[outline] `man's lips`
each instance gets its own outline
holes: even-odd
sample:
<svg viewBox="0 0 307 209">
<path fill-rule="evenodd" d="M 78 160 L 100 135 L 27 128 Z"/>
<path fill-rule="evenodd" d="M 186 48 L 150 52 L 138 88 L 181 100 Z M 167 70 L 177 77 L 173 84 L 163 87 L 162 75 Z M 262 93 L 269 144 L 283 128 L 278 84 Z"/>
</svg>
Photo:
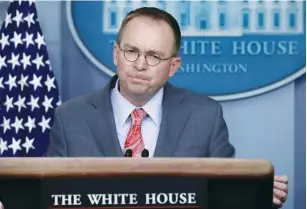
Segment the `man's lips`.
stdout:
<svg viewBox="0 0 307 209">
<path fill-rule="evenodd" d="M 137 81 L 148 81 L 148 79 L 140 76 L 127 76 L 131 79 Z"/>
</svg>

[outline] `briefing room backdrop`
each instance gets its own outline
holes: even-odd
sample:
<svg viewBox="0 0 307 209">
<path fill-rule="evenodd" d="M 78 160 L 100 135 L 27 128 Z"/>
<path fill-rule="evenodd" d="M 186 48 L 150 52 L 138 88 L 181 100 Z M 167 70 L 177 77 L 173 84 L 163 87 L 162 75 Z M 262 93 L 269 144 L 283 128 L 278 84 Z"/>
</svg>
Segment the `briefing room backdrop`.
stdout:
<svg viewBox="0 0 307 209">
<path fill-rule="evenodd" d="M 207 88 L 208 92 L 217 95 L 225 94 L 234 96 L 218 97 L 224 109 L 224 115 L 229 128 L 231 142 L 237 149 L 237 158 L 263 158 L 272 162 L 275 167 L 276 174 L 285 174 L 289 176 L 289 198 L 283 209 L 305 209 L 305 178 L 306 102 L 306 80 L 304 70 L 306 62 L 305 57 L 305 40 L 300 34 L 305 36 L 305 4 L 298 7 L 299 14 L 293 15 L 285 10 L 286 4 L 280 7 L 269 4 L 264 1 L 259 1 L 264 9 L 259 13 L 257 18 L 250 20 L 265 26 L 270 20 L 276 27 L 284 24 L 297 25 L 294 34 L 280 38 L 273 38 L 280 41 L 274 55 L 261 57 L 257 50 L 258 44 L 267 42 L 263 37 L 257 38 L 257 29 L 248 31 L 244 29 L 243 33 L 254 33 L 255 40 L 242 39 L 222 45 L 216 37 L 226 33 L 223 40 L 227 40 L 227 32 L 231 40 L 235 36 L 242 36 L 242 30 L 236 24 L 239 18 L 227 18 L 226 14 L 233 15 L 238 7 L 234 4 L 228 13 L 219 13 L 219 20 L 208 22 L 206 14 L 197 18 L 191 15 L 200 13 L 192 4 L 185 7 L 189 9 L 191 13 L 181 13 L 178 17 L 182 28 L 192 28 L 185 30 L 183 35 L 187 37 L 183 42 L 182 51 L 190 65 L 184 64 L 176 78 L 172 80 L 174 84 L 197 91 Z M 102 87 L 109 81 L 112 71 L 101 68 L 102 61 L 106 62 L 105 68 L 113 68 L 110 57 L 112 52 L 111 39 L 105 41 L 107 35 L 99 39 L 99 34 L 113 34 L 118 27 L 121 16 L 116 16 L 119 10 L 114 10 L 111 4 L 108 8 L 100 6 L 101 2 L 97 2 L 93 5 L 79 3 L 73 6 L 71 2 L 57 1 L 36 1 L 38 16 L 42 28 L 50 58 L 51 65 L 59 86 L 62 101 L 81 95 Z M 239 3 L 251 3 L 242 14 L 244 28 L 250 27 L 249 19 L 255 10 L 257 1 L 231 1 Z M 193 39 L 193 35 L 199 36 L 196 29 L 191 27 L 194 23 L 200 29 L 212 28 L 211 33 L 207 34 L 213 38 L 200 42 Z M 83 47 L 91 49 L 97 59 L 90 58 L 89 52 L 85 52 L 78 39 L 78 34 L 85 39 L 92 35 L 96 42 L 83 43 Z M 267 88 L 261 88 L 278 81 L 286 81 L 287 74 L 295 74 L 297 78 L 292 77 L 284 85 Z M 226 26 L 226 19 L 233 26 L 233 30 L 229 29 L 223 31 L 214 29 L 214 24 Z M 0 16 L 2 22 L 9 2 L 0 2 Z M 217 10 L 216 1 L 207 1 L 213 3 L 207 5 L 207 13 L 210 6 L 212 11 L 226 11 L 227 6 L 221 6 L 222 10 Z M 239 56 L 222 55 L 232 43 L 232 53 Z M 204 59 L 199 65 L 192 65 L 193 54 L 197 60 Z M 217 68 L 216 62 L 222 63 L 221 59 L 230 65 Z M 251 94 L 240 94 L 248 88 L 252 89 Z M 254 45 L 247 46 L 243 49 L 243 44 L 254 41 Z M 204 45 L 211 48 L 206 49 L 210 55 L 201 50 L 205 50 Z M 130 5 L 129 9 L 136 5 L 127 0 Z M 268 36 L 272 35 L 272 30 L 267 29 Z M 198 54 L 196 47 L 203 46 Z M 161 7 L 167 7 L 167 3 L 161 3 Z M 274 13 L 273 18 L 265 18 Z M 140 5 L 144 4 L 148 1 L 141 1 Z M 198 86 L 193 85 L 193 79 Z M 274 7 L 278 10 L 270 11 Z M 257 92 L 257 88 L 264 90 Z"/>
</svg>

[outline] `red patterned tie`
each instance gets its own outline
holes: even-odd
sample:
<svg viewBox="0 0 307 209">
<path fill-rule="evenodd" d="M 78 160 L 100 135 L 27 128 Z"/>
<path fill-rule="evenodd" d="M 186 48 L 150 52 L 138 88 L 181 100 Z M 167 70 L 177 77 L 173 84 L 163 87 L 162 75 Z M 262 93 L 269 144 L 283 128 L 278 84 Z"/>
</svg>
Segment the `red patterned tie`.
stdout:
<svg viewBox="0 0 307 209">
<path fill-rule="evenodd" d="M 144 149 L 144 144 L 141 131 L 141 126 L 142 120 L 146 117 L 147 113 L 142 109 L 135 109 L 131 114 L 131 123 L 130 128 L 128 132 L 124 148 L 124 154 L 128 148 L 132 150 L 132 155 L 133 157 L 138 156 L 140 156 L 142 152 Z"/>
</svg>

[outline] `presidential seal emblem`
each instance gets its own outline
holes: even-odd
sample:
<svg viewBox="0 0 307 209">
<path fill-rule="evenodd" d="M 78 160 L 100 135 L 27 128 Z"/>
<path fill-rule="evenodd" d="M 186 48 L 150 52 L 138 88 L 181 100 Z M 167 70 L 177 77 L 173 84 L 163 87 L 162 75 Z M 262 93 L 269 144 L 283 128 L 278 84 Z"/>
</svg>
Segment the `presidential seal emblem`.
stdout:
<svg viewBox="0 0 307 209">
<path fill-rule="evenodd" d="M 84 54 L 98 69 L 111 76 L 115 74 L 115 67 L 113 63 L 112 52 L 118 31 L 122 21 L 127 13 L 136 8 L 146 6 L 154 6 L 169 12 L 176 18 L 180 25 L 182 33 L 182 40 L 180 52 L 182 59 L 182 64 L 176 75 L 170 79 L 171 84 L 208 95 L 219 101 L 244 98 L 264 93 L 285 85 L 305 73 L 305 41 L 305 1 L 258 0 L 226 1 L 217 0 L 205 1 L 196 1 L 132 0 L 106 0 L 104 1 L 74 1 L 66 3 L 68 25 L 77 44 Z"/>
</svg>

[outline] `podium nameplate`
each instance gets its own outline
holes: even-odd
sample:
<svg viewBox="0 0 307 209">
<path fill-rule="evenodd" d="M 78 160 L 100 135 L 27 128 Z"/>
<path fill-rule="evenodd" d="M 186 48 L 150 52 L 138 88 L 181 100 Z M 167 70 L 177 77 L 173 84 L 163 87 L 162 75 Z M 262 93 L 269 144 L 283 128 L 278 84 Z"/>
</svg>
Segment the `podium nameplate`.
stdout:
<svg viewBox="0 0 307 209">
<path fill-rule="evenodd" d="M 4 172 L 0 164 L 0 196 L 6 209 L 99 209 L 128 209 L 137 208 L 141 209 L 175 208 L 226 209 L 232 208 L 241 209 L 271 209 L 272 203 L 273 173 L 271 165 L 260 161 L 247 163 L 242 161 L 222 160 L 201 160 L 185 159 L 177 160 L 159 159 L 133 160 L 129 160 L 67 159 L 41 159 L 37 165 L 40 169 L 23 169 L 23 175 L 17 174 L 11 167 Z M 41 170 L 39 163 L 45 162 L 44 169 L 52 169 L 49 171 Z M 250 170 L 257 164 L 262 170 Z"/>
</svg>

